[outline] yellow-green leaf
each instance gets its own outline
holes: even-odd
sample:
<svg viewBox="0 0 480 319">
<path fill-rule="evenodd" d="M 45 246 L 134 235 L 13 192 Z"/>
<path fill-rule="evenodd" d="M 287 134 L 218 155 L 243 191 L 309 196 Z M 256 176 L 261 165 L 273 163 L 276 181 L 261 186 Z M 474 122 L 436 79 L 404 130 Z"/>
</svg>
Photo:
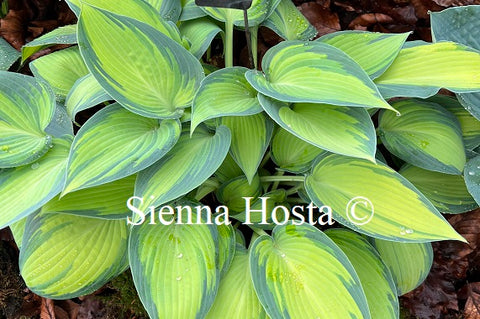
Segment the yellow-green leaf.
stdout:
<svg viewBox="0 0 480 319">
<path fill-rule="evenodd" d="M 126 205 L 127 200 L 134 194 L 134 184 L 136 179 L 136 175 L 132 175 L 122 179 L 97 186 L 70 193 L 60 198 L 56 197 L 42 207 L 42 211 L 47 212 L 54 212 L 70 214 L 86 217 L 93 217 L 107 219 L 124 219 L 131 214 Z"/>
<path fill-rule="evenodd" d="M 218 292 L 214 302 L 206 318 L 207 319 L 229 318 L 230 319 L 243 319 L 247 318 L 266 319 L 266 314 L 258 298 L 254 289 L 250 274 L 249 255 L 247 250 L 240 245 L 237 245 L 232 264 L 226 274 L 220 281 Z"/>
<path fill-rule="evenodd" d="M 141 300 L 151 319 L 166 318 L 178 318 L 187 319 L 204 318 L 212 304 L 218 287 L 219 277 L 218 263 L 217 230 L 214 225 L 202 224 L 186 224 L 186 215 L 182 214 L 182 224 L 174 223 L 169 225 L 159 224 L 153 225 L 146 223 L 140 226 L 136 226 L 132 229 L 129 242 L 129 253 L 130 265 L 135 285 Z"/>
<path fill-rule="evenodd" d="M 92 293 L 116 276 L 123 272 L 128 267 L 127 247 L 128 229 L 124 220 L 104 220 L 57 213 L 40 213 L 31 215 L 27 220 L 19 260 L 20 272 L 30 290 L 43 297 L 54 299 L 68 299 Z"/>
<path fill-rule="evenodd" d="M 220 123 L 229 128 L 232 134 L 232 139 L 230 149 L 230 153 L 234 159 L 241 168 L 250 184 L 254 177 L 265 153 L 268 147 L 273 133 L 274 125 L 272 121 L 263 113 L 247 116 L 227 116 L 221 118 Z"/>
<path fill-rule="evenodd" d="M 176 145 L 162 158 L 154 164 L 139 173 L 135 187 L 135 196 L 142 198 L 140 205 L 135 201 L 135 206 L 145 208 L 151 206 L 157 206 L 173 200 L 183 195 L 196 188 L 211 176 L 221 164 L 227 153 L 230 145 L 231 135 L 229 129 L 224 126 L 219 126 L 214 135 L 210 134 L 207 130 L 198 128 L 190 137 L 188 132 L 188 128 L 184 129 Z"/>
<path fill-rule="evenodd" d="M 348 30 L 344 31 L 326 34 L 317 40 L 326 43 L 338 48 L 347 54 L 359 64 L 372 79 L 376 78 L 382 74 L 390 65 L 396 57 L 408 37 L 409 33 L 402 33 L 398 34 L 390 33 L 383 33 L 360 31 L 353 31 Z"/>
<path fill-rule="evenodd" d="M 480 91 L 480 56 L 479 52 L 463 45 L 451 42 L 438 42 L 431 44 L 426 44 L 409 47 L 402 49 L 394 61 L 386 71 L 379 77 L 375 81 L 385 98 L 400 96 L 422 97 L 424 98 L 433 95 L 441 88 L 446 88 L 456 93 Z"/>
<path fill-rule="evenodd" d="M 319 155 L 327 151 L 308 143 L 292 134 L 284 129 L 280 128 L 276 132 L 272 140 L 271 147 L 271 153 L 272 159 L 280 169 L 295 173 L 300 173 L 309 169 L 313 160 Z"/>
<path fill-rule="evenodd" d="M 58 44 L 77 44 L 77 39 L 76 35 L 77 25 L 75 24 L 59 27 L 50 32 L 47 33 L 22 46 L 21 57 L 22 55 L 22 63 L 24 63 L 30 56 L 39 51 L 48 47 Z"/>
<path fill-rule="evenodd" d="M 368 302 L 371 318 L 394 319 L 399 318 L 399 304 L 396 286 L 389 269 L 383 262 L 379 254 L 366 238 L 359 234 L 349 230 L 337 228 L 338 229 L 329 229 L 325 232 L 346 255 L 353 266 L 360 280 Z"/>
<path fill-rule="evenodd" d="M 192 120 L 191 129 L 192 131 L 201 123 L 207 120 L 224 116 L 242 116 L 255 114 L 263 111 L 257 99 L 257 91 L 245 80 L 245 72 L 249 69 L 242 67 L 232 67 L 218 70 L 208 75 L 202 82 L 199 89 L 196 94 L 192 106 Z"/>
<path fill-rule="evenodd" d="M 183 113 L 183 109 L 190 106 L 194 95 L 204 75 L 200 62 L 189 52 L 173 40 L 153 27 L 139 21 L 84 4 L 78 25 L 78 39 L 81 52 L 87 66 L 92 74 L 109 95 L 129 110 L 143 116 L 157 118 L 179 118 Z"/>
<path fill-rule="evenodd" d="M 285 40 L 310 40 L 317 35 L 317 30 L 297 8 L 291 0 L 280 0 L 277 6 L 276 6 L 271 14 L 267 14 L 268 18 L 262 23 L 262 25 L 272 30 Z"/>
<path fill-rule="evenodd" d="M 201 18 L 187 21 L 181 24 L 179 28 L 182 35 L 190 42 L 191 46 L 189 50 L 194 56 L 200 59 L 210 46 L 213 39 L 219 34 L 223 35 L 223 31 L 216 23 L 211 20 L 207 18 Z"/>
<path fill-rule="evenodd" d="M 0 213 L 0 229 L 32 213 L 57 195 L 62 189 L 65 179 L 65 169 L 71 142 L 71 136 L 64 139 L 53 138 L 53 148 L 49 150 L 47 154 L 35 163 L 14 168 L 0 170 L 0 205 L 3 209 Z"/>
<path fill-rule="evenodd" d="M 351 58 L 342 51 L 330 45 L 320 42 L 284 41 L 270 49 L 265 55 L 262 61 L 262 69 L 265 73 L 253 70 L 247 72 L 246 77 L 249 82 L 256 90 L 265 95 L 281 101 L 291 102 L 324 103 L 328 104 L 355 107 L 371 107 L 393 109 L 382 97 L 374 84 L 362 68 Z"/>
<path fill-rule="evenodd" d="M 428 275 L 433 261 L 433 251 L 431 243 L 401 243 L 377 239 L 373 239 L 372 242 L 379 253 L 382 260 L 390 270 L 397 288 L 398 296 L 402 295 L 411 291 L 420 285 Z"/>
<path fill-rule="evenodd" d="M 171 149 L 178 139 L 181 128 L 178 120 L 169 119 L 160 121 L 156 119 L 146 118 L 130 112 L 117 104 L 113 104 L 99 111 L 82 126 L 75 137 L 69 156 L 66 185 L 64 189 L 63 194 L 77 190 L 103 184 L 133 174 L 150 166 L 162 157 Z"/>
<path fill-rule="evenodd" d="M 366 298 L 359 279 L 352 265 L 343 252 L 323 233 L 311 225 L 305 224 L 300 226 L 291 225 L 277 226 L 273 231 L 272 237 L 264 235 L 256 239 L 250 250 L 250 264 L 252 280 L 259 299 L 270 318 L 342 318 L 361 318 L 366 319 L 371 318 Z"/>
<path fill-rule="evenodd" d="M 0 168 L 9 168 L 28 164 L 33 162 L 45 154 L 49 149 L 52 144 L 51 137 L 44 132 L 45 129 L 52 119 L 55 111 L 55 107 L 54 94 L 48 86 L 32 77 L 4 71 L 0 71 Z"/>
<path fill-rule="evenodd" d="M 256 174 L 253 179 L 249 182 L 245 176 L 239 176 L 225 183 L 217 190 L 216 195 L 220 203 L 226 205 L 229 209 L 229 211 L 236 212 L 242 212 L 245 208 L 245 201 L 243 197 L 257 197 L 261 195 L 262 191 L 262 186 L 260 182 L 260 178 Z"/>
<path fill-rule="evenodd" d="M 77 113 L 81 111 L 97 105 L 103 102 L 107 101 L 111 99 L 109 95 L 105 91 L 94 77 L 89 73 L 83 77 L 79 78 L 75 83 L 69 92 L 65 100 L 65 104 L 68 114 L 73 121 Z"/>
<path fill-rule="evenodd" d="M 78 79 L 88 74 L 88 70 L 83 61 L 77 46 L 75 46 L 63 50 L 57 51 L 34 60 L 29 65 L 34 75 L 46 81 L 52 88 L 56 95 L 57 100 L 64 101 L 68 93 Z"/>
<path fill-rule="evenodd" d="M 465 241 L 450 225 L 424 195 L 402 176 L 387 166 L 379 162 L 375 164 L 370 161 L 332 154 L 323 158 L 315 164 L 311 173 L 306 177 L 305 188 L 311 200 L 319 207 L 326 205 L 330 207 L 336 221 L 356 231 L 378 238 L 403 242 L 422 242 L 451 239 Z"/>
<path fill-rule="evenodd" d="M 478 205 L 468 192 L 463 175 L 453 175 L 430 171 L 410 165 L 406 165 L 398 172 L 408 180 L 432 202 L 438 210 L 444 213 L 463 213 L 475 209 Z"/>
<path fill-rule="evenodd" d="M 259 101 L 266 112 L 284 129 L 305 141 L 313 145 L 328 151 L 344 155 L 372 160 L 374 159 L 376 148 L 376 136 L 375 129 L 368 113 L 364 108 L 352 108 L 345 106 L 340 106 L 324 104 L 304 103 L 285 103 L 259 94 Z"/>
<path fill-rule="evenodd" d="M 463 170 L 466 160 L 461 128 L 459 123 L 455 116 L 436 103 L 428 102 L 417 99 L 405 99 L 391 103 L 402 115 L 397 117 L 389 112 L 381 112 L 379 118 L 379 135 L 386 148 L 393 154 L 411 164 L 429 170 L 459 175 Z"/>
</svg>

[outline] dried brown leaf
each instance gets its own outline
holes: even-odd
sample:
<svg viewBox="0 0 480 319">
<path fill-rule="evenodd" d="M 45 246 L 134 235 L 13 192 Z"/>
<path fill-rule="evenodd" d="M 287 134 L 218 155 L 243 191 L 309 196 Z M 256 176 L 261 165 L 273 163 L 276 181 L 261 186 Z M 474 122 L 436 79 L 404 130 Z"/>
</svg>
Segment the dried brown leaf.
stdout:
<svg viewBox="0 0 480 319">
<path fill-rule="evenodd" d="M 467 295 L 468 297 L 465 306 L 464 313 L 465 319 L 480 319 L 480 283 L 478 282 L 474 282 L 476 283 L 471 283 L 467 285 Z"/>
<path fill-rule="evenodd" d="M 474 5 L 478 5 L 480 4 L 480 0 L 433 0 L 435 3 L 439 5 L 444 7 L 457 6 Z"/>
<path fill-rule="evenodd" d="M 55 312 L 55 307 L 53 301 L 54 300 L 43 298 L 42 297 L 42 301 L 40 311 L 40 319 L 56 319 Z"/>
<path fill-rule="evenodd" d="M 366 30 L 366 28 L 370 26 L 375 24 L 388 23 L 392 23 L 394 20 L 388 15 L 380 13 L 366 13 L 368 14 L 363 14 L 359 16 L 352 21 L 351 22 L 348 27 L 349 29 L 360 30 Z"/>
<path fill-rule="evenodd" d="M 330 11 L 326 9 L 319 4 L 315 2 L 307 2 L 300 5 L 299 9 L 302 13 L 308 20 L 316 29 L 318 33 L 318 36 L 320 36 L 337 31 L 341 30 L 339 19 L 337 14 Z"/>
</svg>

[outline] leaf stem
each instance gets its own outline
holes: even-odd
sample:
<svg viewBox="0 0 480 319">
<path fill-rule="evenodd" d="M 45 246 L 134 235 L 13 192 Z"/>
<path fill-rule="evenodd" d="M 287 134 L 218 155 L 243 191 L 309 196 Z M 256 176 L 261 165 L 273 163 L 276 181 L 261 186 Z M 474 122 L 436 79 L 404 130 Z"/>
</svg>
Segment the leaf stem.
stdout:
<svg viewBox="0 0 480 319">
<path fill-rule="evenodd" d="M 298 185 L 289 189 L 285 192 L 286 196 L 290 196 L 291 195 L 297 193 L 298 190 L 303 188 L 304 186 L 305 185 L 302 184 Z"/>
<path fill-rule="evenodd" d="M 305 180 L 305 176 L 293 176 L 289 175 L 291 176 L 264 176 L 260 177 L 261 182 L 302 182 L 302 184 Z"/>
<path fill-rule="evenodd" d="M 225 59 L 225 67 L 232 67 L 233 65 L 233 31 L 234 27 L 232 18 L 229 14 L 225 22 L 225 47 L 224 51 Z"/>
<path fill-rule="evenodd" d="M 258 48 L 258 26 L 253 26 L 255 27 L 250 27 L 251 39 L 251 48 L 253 56 L 254 68 L 254 69 L 258 69 L 258 52 L 257 54 Z"/>
<path fill-rule="evenodd" d="M 271 188 L 271 191 L 273 191 L 277 189 L 280 183 L 280 181 L 276 180 L 278 181 L 274 181 Z M 275 174 L 275 176 L 282 176 L 284 175 L 284 171 L 277 171 Z"/>
</svg>

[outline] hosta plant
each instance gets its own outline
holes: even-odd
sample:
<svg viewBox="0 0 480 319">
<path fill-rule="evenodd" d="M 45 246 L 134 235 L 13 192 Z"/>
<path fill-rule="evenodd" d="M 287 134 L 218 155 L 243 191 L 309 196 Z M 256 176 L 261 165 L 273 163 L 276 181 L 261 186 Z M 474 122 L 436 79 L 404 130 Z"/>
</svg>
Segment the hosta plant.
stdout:
<svg viewBox="0 0 480 319">
<path fill-rule="evenodd" d="M 452 228 L 440 213 L 456 214 L 475 209 L 480 201 L 479 113 L 480 78 L 480 45 L 477 40 L 480 6 L 450 9 L 432 15 L 433 43 L 407 41 L 408 34 L 388 34 L 353 31 L 334 32 L 314 40 L 315 30 L 289 0 L 254 0 L 247 12 L 254 53 L 259 26 L 270 28 L 285 39 L 259 59 L 254 55 L 253 66 L 233 66 L 233 28 L 245 29 L 242 10 L 197 6 L 193 1 L 157 0 L 68 0 L 79 24 L 61 27 L 23 46 L 20 63 L 28 63 L 34 77 L 7 70 L 20 55 L 1 41 L 0 114 L 0 227 L 10 226 L 20 250 L 20 272 L 30 290 L 46 298 L 67 299 L 91 293 L 129 267 L 140 299 L 150 318 L 399 318 L 398 297 L 420 285 L 432 265 L 432 240 L 465 240 Z M 208 65 L 212 41 L 224 43 L 225 68 Z M 41 49 L 59 43 L 71 46 L 28 62 L 30 56 Z M 76 114 L 95 106 L 95 110 L 84 124 Z M 442 87 L 457 95 L 438 94 Z"/>
</svg>

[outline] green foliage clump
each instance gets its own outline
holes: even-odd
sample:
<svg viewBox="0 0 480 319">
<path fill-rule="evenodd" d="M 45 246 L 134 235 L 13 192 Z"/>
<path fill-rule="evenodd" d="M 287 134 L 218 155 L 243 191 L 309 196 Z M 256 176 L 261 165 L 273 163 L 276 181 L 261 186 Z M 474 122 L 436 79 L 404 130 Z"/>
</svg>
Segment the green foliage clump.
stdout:
<svg viewBox="0 0 480 319">
<path fill-rule="evenodd" d="M 409 35 L 351 31 L 336 32 L 313 40 L 316 31 L 289 0 L 254 0 L 247 12 L 248 28 L 241 9 L 200 7 L 192 1 L 125 0 L 117 3 L 105 0 L 67 0 L 78 17 L 78 25 L 62 27 L 23 46 L 21 57 L 22 64 L 39 49 L 58 43 L 72 45 L 28 63 L 34 77 L 7 71 L 20 56 L 0 43 L 0 111 L 0 227 L 10 226 L 20 249 L 19 268 L 28 288 L 45 298 L 66 299 L 91 293 L 116 277 L 112 285 L 122 285 L 119 302 L 131 305 L 133 295 L 121 274 L 129 267 L 139 299 L 150 318 L 399 318 L 398 296 L 417 288 L 429 272 L 433 260 L 431 241 L 464 240 L 440 213 L 458 214 L 476 208 L 480 200 L 480 123 L 480 44 L 471 35 L 479 32 L 480 6 L 467 6 L 432 14 L 433 43 L 405 41 Z M 249 30 L 254 53 L 259 26 L 269 27 L 285 40 L 267 51 L 260 64 L 253 54 L 251 68 L 233 65 L 233 29 Z M 209 48 L 214 38 L 224 39 L 225 69 L 208 65 Z M 82 126 L 75 120 L 78 113 L 101 105 Z M 453 96 L 439 95 L 440 88 L 448 89 Z M 73 125 L 81 126 L 74 134 Z"/>
</svg>

